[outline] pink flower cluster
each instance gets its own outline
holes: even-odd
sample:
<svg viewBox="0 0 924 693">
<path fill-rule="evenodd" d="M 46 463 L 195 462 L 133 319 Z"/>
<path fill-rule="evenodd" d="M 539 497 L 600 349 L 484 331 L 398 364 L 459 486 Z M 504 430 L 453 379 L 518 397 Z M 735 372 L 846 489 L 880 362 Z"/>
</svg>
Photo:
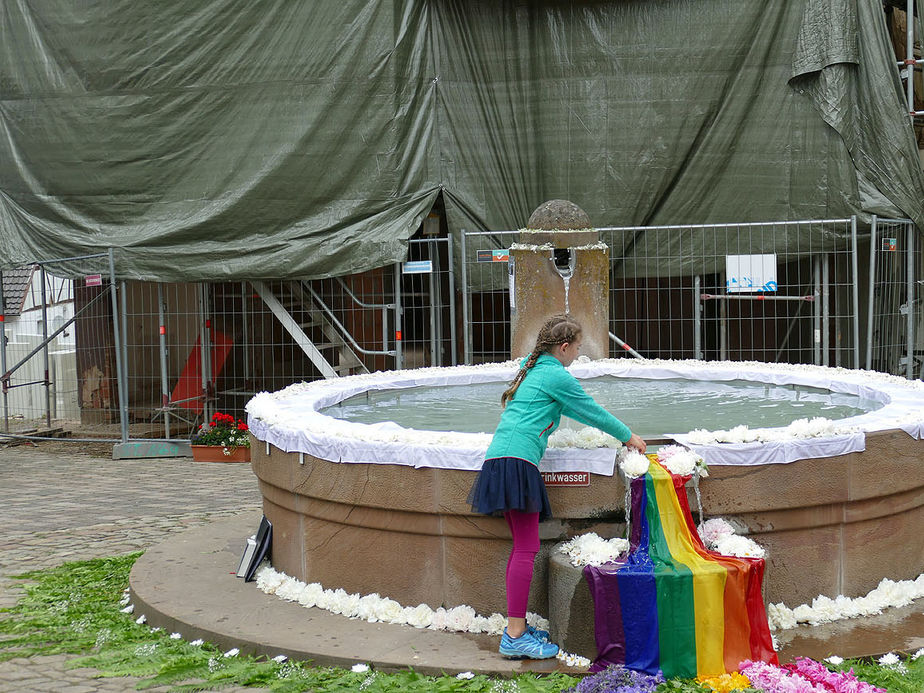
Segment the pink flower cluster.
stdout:
<svg viewBox="0 0 924 693">
<path fill-rule="evenodd" d="M 753 686 L 769 693 L 887 693 L 885 690 L 859 680 L 852 672 L 831 672 L 823 664 L 808 658 L 796 658 L 796 663 L 778 667 L 761 662 L 743 661 L 740 666 L 740 672 L 747 676 Z"/>
<path fill-rule="evenodd" d="M 770 693 L 830 693 L 829 689 L 820 684 L 813 683 L 800 675 L 763 662 L 754 662 L 746 660 L 740 664 L 740 673 L 744 674 L 750 681 L 752 686 Z"/>
<path fill-rule="evenodd" d="M 885 689 L 880 688 L 860 680 L 853 674 L 853 670 L 846 672 L 831 672 L 821 663 L 806 657 L 797 657 L 794 664 L 785 665 L 787 669 L 804 677 L 809 680 L 823 685 L 835 693 L 886 693 Z"/>
</svg>

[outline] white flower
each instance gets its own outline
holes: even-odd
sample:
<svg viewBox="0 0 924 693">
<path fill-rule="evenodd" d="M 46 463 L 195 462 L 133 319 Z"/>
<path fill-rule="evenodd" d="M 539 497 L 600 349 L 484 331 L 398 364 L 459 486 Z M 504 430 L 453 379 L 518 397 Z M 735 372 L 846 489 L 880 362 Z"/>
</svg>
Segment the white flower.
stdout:
<svg viewBox="0 0 924 693">
<path fill-rule="evenodd" d="M 403 621 L 416 628 L 426 628 L 431 624 L 433 617 L 433 611 L 427 604 L 420 604 L 416 607 L 405 607 L 402 616 Z"/>
<path fill-rule="evenodd" d="M 571 564 L 577 567 L 585 565 L 599 566 L 613 561 L 628 550 L 630 542 L 621 538 L 616 538 L 605 540 L 595 533 L 589 533 L 575 537 L 558 547 L 558 551 L 570 557 Z"/>
<path fill-rule="evenodd" d="M 446 630 L 448 622 L 447 613 L 448 615 L 447 609 L 440 607 L 433 611 L 431 622 L 429 628 L 435 630 Z"/>
<path fill-rule="evenodd" d="M 671 445 L 661 448 L 657 453 L 659 462 L 674 475 L 687 476 L 692 475 L 703 462 L 703 458 L 699 455 L 692 451 L 679 445 Z"/>
<path fill-rule="evenodd" d="M 722 518 L 713 518 L 704 522 L 698 529 L 700 537 L 704 544 L 709 548 L 713 548 L 718 540 L 724 537 L 735 534 L 735 530 L 727 521 Z"/>
<path fill-rule="evenodd" d="M 447 620 L 448 630 L 460 632 L 464 632 L 468 631 L 476 614 L 474 608 L 464 605 L 454 607 L 448 611 Z"/>
<path fill-rule="evenodd" d="M 378 604 L 375 611 L 376 617 L 381 621 L 388 623 L 395 623 L 400 622 L 401 616 L 403 612 L 403 607 L 397 601 L 387 598 L 383 598 Z"/>
<path fill-rule="evenodd" d="M 304 584 L 292 577 L 285 575 L 275 591 L 276 595 L 283 599 L 290 601 L 297 601 L 300 592 Z"/>
<path fill-rule="evenodd" d="M 279 663 L 283 663 L 287 661 L 288 659 L 289 658 L 285 655 L 281 654 L 272 658 L 272 661 Z"/>
<path fill-rule="evenodd" d="M 623 445 L 617 438 L 590 426 L 577 430 L 566 428 L 560 428 L 549 437 L 548 444 L 549 448 L 563 448 L 574 447 L 584 449 L 609 448 L 618 448 Z"/>
<path fill-rule="evenodd" d="M 192 641 L 191 640 L 190 645 L 196 646 L 200 646 L 205 642 L 201 639 L 196 639 Z"/>
<path fill-rule="evenodd" d="M 274 594 L 282 582 L 286 575 L 277 571 L 267 564 L 257 570 L 256 577 L 257 587 L 262 591 L 269 594 Z"/>
<path fill-rule="evenodd" d="M 380 595 L 374 593 L 360 597 L 355 614 L 357 618 L 370 622 L 378 622 L 378 618 L 376 615 L 376 610 L 381 599 Z"/>
<path fill-rule="evenodd" d="M 639 477 L 647 473 L 650 463 L 647 457 L 634 450 L 626 449 L 623 454 L 620 467 L 625 475 L 630 479 Z"/>
<path fill-rule="evenodd" d="M 223 653 L 223 657 L 227 658 L 236 656 L 240 653 L 238 648 L 233 648 Z"/>
<path fill-rule="evenodd" d="M 174 640 L 178 640 L 182 638 L 181 634 L 178 632 L 172 632 L 169 637 Z"/>
<path fill-rule="evenodd" d="M 136 619 L 135 622 L 140 625 L 146 623 L 146 619 L 147 620 L 145 615 L 142 615 Z"/>
<path fill-rule="evenodd" d="M 566 666 L 585 669 L 590 666 L 590 661 L 588 658 L 560 650 L 556 656 L 557 659 L 563 662 Z"/>
<path fill-rule="evenodd" d="M 747 557 L 763 558 L 765 554 L 765 550 L 755 542 L 747 537 L 735 535 L 723 536 L 715 542 L 715 550 L 719 553 L 726 556 Z"/>
<path fill-rule="evenodd" d="M 329 610 L 333 613 L 340 614 L 349 617 L 356 617 L 359 608 L 360 596 L 358 593 L 347 594 L 343 589 L 339 589 L 334 592 L 334 602 Z"/>
<path fill-rule="evenodd" d="M 121 613 L 132 614 L 135 608 L 133 604 L 130 604 L 124 608 L 120 610 Z"/>
<path fill-rule="evenodd" d="M 843 658 L 836 655 L 832 655 L 832 656 L 825 658 L 824 662 L 825 661 L 835 666 L 838 666 L 844 662 Z"/>
<path fill-rule="evenodd" d="M 305 607 L 312 607 L 317 605 L 319 600 L 323 597 L 324 589 L 320 583 L 312 583 L 304 585 L 298 593 L 296 600 L 299 604 Z"/>
<path fill-rule="evenodd" d="M 771 629 L 785 630 L 796 626 L 798 621 L 793 610 L 787 607 L 782 603 L 770 604 L 767 607 L 768 622 Z"/>
<path fill-rule="evenodd" d="M 881 657 L 876 661 L 882 666 L 893 667 L 901 662 L 899 658 L 894 652 L 889 652 Z"/>
<path fill-rule="evenodd" d="M 916 660 L 921 657 L 924 656 L 924 648 L 921 648 L 911 655 L 910 659 L 913 661 Z"/>
<path fill-rule="evenodd" d="M 369 665 L 362 663 L 358 663 L 352 666 L 351 670 L 356 673 L 363 673 L 369 671 Z"/>
<path fill-rule="evenodd" d="M 488 619 L 489 629 L 485 632 L 495 635 L 501 635 L 506 625 L 507 618 L 503 615 L 498 613 L 493 613 Z"/>
<path fill-rule="evenodd" d="M 470 680 L 474 678 L 475 674 L 471 671 L 462 672 L 457 674 L 455 678 L 461 680 Z"/>
</svg>

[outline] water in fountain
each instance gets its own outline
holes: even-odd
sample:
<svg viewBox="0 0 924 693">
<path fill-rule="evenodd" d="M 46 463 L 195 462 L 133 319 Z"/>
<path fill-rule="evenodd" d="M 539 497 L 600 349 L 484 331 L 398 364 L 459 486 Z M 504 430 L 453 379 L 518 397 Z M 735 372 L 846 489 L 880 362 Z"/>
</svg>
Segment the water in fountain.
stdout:
<svg viewBox="0 0 924 693">
<path fill-rule="evenodd" d="M 791 385 L 771 385 L 749 381 L 716 382 L 681 379 L 650 379 L 603 376 L 582 380 L 582 385 L 593 398 L 628 424 L 642 437 L 656 437 L 666 433 L 682 433 L 698 428 L 717 430 L 745 424 L 752 428 L 784 426 L 797 419 L 821 416 L 833 420 L 854 416 L 881 407 L 882 403 L 847 394 L 812 387 Z M 406 388 L 399 390 L 374 390 L 354 396 L 323 410 L 328 415 L 360 423 L 394 422 L 406 428 L 471 433 L 490 433 L 496 428 L 501 412 L 499 401 L 506 382 L 451 386 Z M 580 424 L 563 419 L 562 427 L 583 428 Z"/>
</svg>

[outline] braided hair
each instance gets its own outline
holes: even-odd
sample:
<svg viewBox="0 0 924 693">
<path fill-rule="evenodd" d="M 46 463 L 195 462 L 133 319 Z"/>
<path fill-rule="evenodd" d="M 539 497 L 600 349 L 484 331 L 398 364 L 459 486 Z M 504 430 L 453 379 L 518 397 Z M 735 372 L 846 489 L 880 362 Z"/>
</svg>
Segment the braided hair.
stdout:
<svg viewBox="0 0 924 693">
<path fill-rule="evenodd" d="M 530 369 L 534 366 L 539 356 L 543 353 L 550 352 L 553 347 L 567 343 L 572 343 L 580 338 L 582 331 L 580 324 L 569 314 L 561 314 L 550 317 L 539 331 L 535 346 L 526 361 L 508 387 L 503 393 L 501 399 L 502 407 L 506 407 L 507 402 L 512 399 L 515 393 Z"/>
</svg>

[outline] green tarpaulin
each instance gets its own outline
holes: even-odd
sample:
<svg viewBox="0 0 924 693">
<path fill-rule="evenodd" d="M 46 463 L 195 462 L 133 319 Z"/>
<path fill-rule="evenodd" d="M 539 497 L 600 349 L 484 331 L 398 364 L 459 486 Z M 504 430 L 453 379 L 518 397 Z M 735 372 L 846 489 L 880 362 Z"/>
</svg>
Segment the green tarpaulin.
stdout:
<svg viewBox="0 0 924 693">
<path fill-rule="evenodd" d="M 445 0 L 136 2 L 127 0 L 6 0 L 0 12 L 0 266 L 115 248 L 120 277 L 169 281 L 333 276 L 368 269 L 404 258 L 405 242 L 442 192 L 451 229 L 508 229 L 522 227 L 533 209 L 548 198 L 576 201 L 598 226 L 830 218 L 869 213 L 909 217 L 924 227 L 924 187 L 914 139 L 879 0 L 620 0 L 590 2 Z"/>
</svg>

